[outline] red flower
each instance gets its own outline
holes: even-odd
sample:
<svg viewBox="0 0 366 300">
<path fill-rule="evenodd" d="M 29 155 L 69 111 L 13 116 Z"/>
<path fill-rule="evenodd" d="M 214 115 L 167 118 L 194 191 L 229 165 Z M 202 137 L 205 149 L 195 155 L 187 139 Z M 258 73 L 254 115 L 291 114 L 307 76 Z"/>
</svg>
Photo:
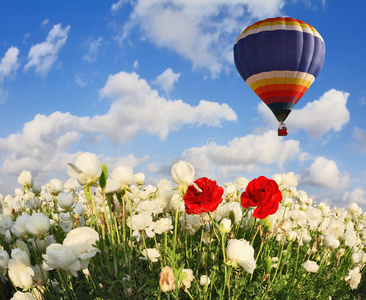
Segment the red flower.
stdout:
<svg viewBox="0 0 366 300">
<path fill-rule="evenodd" d="M 282 194 L 276 182 L 263 176 L 261 176 L 249 182 L 245 192 L 242 193 L 241 198 L 241 203 L 244 208 L 252 207 L 256 207 L 253 213 L 253 217 L 261 219 L 265 218 L 269 215 L 273 214 L 278 210 L 279 204 L 282 200 Z"/>
<path fill-rule="evenodd" d="M 203 177 L 196 180 L 193 185 L 189 186 L 185 195 L 183 199 L 185 203 L 185 209 L 188 214 L 201 214 L 204 212 L 213 212 L 223 200 L 222 197 L 224 191 L 223 188 L 217 185 L 216 181 L 213 181 L 205 177 Z"/>
</svg>

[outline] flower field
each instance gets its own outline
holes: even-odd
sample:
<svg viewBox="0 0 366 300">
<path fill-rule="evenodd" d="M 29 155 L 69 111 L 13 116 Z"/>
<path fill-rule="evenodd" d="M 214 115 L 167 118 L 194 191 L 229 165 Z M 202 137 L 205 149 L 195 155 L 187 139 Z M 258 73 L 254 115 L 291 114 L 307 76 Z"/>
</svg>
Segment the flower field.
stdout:
<svg viewBox="0 0 366 300">
<path fill-rule="evenodd" d="M 23 171 L 18 178 L 20 186 L 13 195 L 3 196 L 0 214 L 0 295 L 6 299 L 241 299 L 366 299 L 365 265 L 366 261 L 366 215 L 355 202 L 344 208 L 332 208 L 324 203 L 316 203 L 303 191 L 298 189 L 294 173 L 276 174 L 271 178 L 261 176 L 250 181 L 243 177 L 219 187 L 215 180 L 204 177 L 195 179 L 195 171 L 192 165 L 181 160 L 171 168 L 171 181 L 163 178 L 154 186 L 145 184 L 145 174 L 135 174 L 130 167 L 120 166 L 109 172 L 93 153 L 84 153 L 66 167 L 70 179 L 64 183 L 54 178 L 44 185 L 34 182 L 30 171 Z"/>
</svg>

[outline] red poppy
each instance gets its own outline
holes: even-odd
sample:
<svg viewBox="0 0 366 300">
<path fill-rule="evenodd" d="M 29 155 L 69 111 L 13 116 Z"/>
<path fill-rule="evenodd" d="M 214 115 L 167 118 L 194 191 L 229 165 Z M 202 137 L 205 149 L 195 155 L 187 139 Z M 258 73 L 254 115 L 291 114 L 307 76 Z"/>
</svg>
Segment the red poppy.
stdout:
<svg viewBox="0 0 366 300">
<path fill-rule="evenodd" d="M 185 195 L 183 199 L 185 203 L 185 209 L 188 214 L 201 214 L 204 212 L 213 212 L 223 200 L 222 197 L 224 191 L 223 188 L 217 185 L 216 181 L 213 181 L 205 177 L 203 177 L 196 180 L 193 185 L 189 186 Z"/>
<path fill-rule="evenodd" d="M 242 193 L 241 198 L 241 203 L 244 208 L 252 207 L 256 207 L 253 213 L 253 217 L 261 219 L 265 218 L 269 215 L 273 214 L 278 210 L 279 204 L 282 200 L 282 194 L 276 182 L 263 176 L 261 176 L 249 182 L 245 192 Z"/>
</svg>

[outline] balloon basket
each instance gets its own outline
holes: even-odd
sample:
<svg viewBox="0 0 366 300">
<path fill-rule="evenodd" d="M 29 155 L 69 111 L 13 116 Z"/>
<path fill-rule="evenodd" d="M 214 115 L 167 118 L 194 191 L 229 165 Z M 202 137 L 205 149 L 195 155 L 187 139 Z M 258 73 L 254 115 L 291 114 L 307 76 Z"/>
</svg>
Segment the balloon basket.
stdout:
<svg viewBox="0 0 366 300">
<path fill-rule="evenodd" d="M 287 130 L 285 129 L 278 129 L 278 136 L 287 136 Z"/>
</svg>

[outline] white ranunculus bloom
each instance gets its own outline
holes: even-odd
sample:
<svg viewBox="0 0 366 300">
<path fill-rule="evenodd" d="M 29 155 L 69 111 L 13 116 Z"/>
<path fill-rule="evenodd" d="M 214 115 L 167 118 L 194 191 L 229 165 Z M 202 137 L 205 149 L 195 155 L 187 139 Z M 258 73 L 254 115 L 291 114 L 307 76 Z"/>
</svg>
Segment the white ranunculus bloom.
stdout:
<svg viewBox="0 0 366 300">
<path fill-rule="evenodd" d="M 148 237 L 152 237 L 156 234 L 152 231 L 154 229 L 155 225 L 155 223 L 154 223 L 151 215 L 146 213 L 141 213 L 143 214 L 133 215 L 132 218 L 132 228 L 134 231 L 132 235 L 138 238 L 139 238 L 139 232 L 143 230 L 145 231 L 145 232 Z M 126 221 L 126 224 L 129 228 L 131 225 L 131 217 L 128 217 Z"/>
<path fill-rule="evenodd" d="M 25 251 L 18 248 L 14 248 L 11 253 L 11 258 L 8 263 L 8 274 L 15 286 L 25 289 L 31 288 L 33 284 L 33 280 L 34 272 L 30 264 L 30 259 L 29 254 Z"/>
<path fill-rule="evenodd" d="M 13 240 L 13 238 L 11 234 L 11 229 L 13 225 L 13 222 L 11 217 L 6 216 L 2 214 L 0 214 L 0 235 L 1 233 L 4 237 L 6 242 L 9 243 Z"/>
<path fill-rule="evenodd" d="M 66 210 L 70 208 L 71 208 L 74 203 L 74 196 L 72 194 L 68 193 L 63 193 L 59 195 L 58 200 L 58 204 L 62 209 Z"/>
<path fill-rule="evenodd" d="M 127 166 L 118 166 L 117 168 L 113 169 L 112 174 L 111 172 L 110 178 L 107 179 L 107 183 L 105 192 L 108 193 L 121 190 L 127 188 L 133 183 L 134 179 L 133 169 L 131 167 Z"/>
<path fill-rule="evenodd" d="M 46 235 L 46 234 L 50 228 L 50 219 L 43 213 L 33 213 L 29 219 L 28 223 L 25 226 L 27 232 L 35 236 Z"/>
<path fill-rule="evenodd" d="M 36 211 L 41 207 L 42 203 L 39 199 L 40 198 L 31 198 L 25 202 L 25 205 L 29 208 L 35 211 Z"/>
<path fill-rule="evenodd" d="M 136 173 L 133 178 L 134 178 L 134 182 L 138 185 L 143 185 L 145 180 L 145 174 L 140 172 L 141 173 Z"/>
<path fill-rule="evenodd" d="M 35 196 L 39 196 L 40 195 L 42 191 L 42 187 L 38 182 L 34 182 L 31 189 L 32 191 L 35 195 Z"/>
<path fill-rule="evenodd" d="M 193 215 L 193 214 L 191 215 L 186 215 L 180 219 L 181 226 L 183 231 L 187 234 L 189 235 L 193 235 L 199 230 L 200 226 L 200 219 L 197 215 Z"/>
<path fill-rule="evenodd" d="M 170 231 L 172 229 L 173 229 L 172 223 L 172 219 L 168 218 L 162 218 L 155 222 L 155 225 L 154 232 L 158 234 L 162 234 L 162 233 Z"/>
<path fill-rule="evenodd" d="M 21 237 L 27 234 L 26 226 L 29 221 L 31 217 L 29 214 L 25 213 L 21 216 L 18 216 L 11 229 L 11 230 L 17 237 Z"/>
<path fill-rule="evenodd" d="M 209 277 L 206 275 L 202 275 L 200 278 L 200 285 L 205 286 L 205 285 L 209 285 L 211 281 Z"/>
<path fill-rule="evenodd" d="M 353 268 L 355 269 L 350 270 L 348 276 L 345 277 L 345 281 L 350 285 L 351 289 L 356 289 L 358 286 L 361 280 L 361 276 L 360 272 L 359 267 Z"/>
<path fill-rule="evenodd" d="M 65 183 L 63 188 L 66 193 L 69 193 L 73 191 L 76 191 L 76 188 L 80 186 L 80 185 L 77 180 L 76 178 L 69 178 Z"/>
<path fill-rule="evenodd" d="M 191 269 L 182 269 L 181 273 L 179 277 L 179 278 L 183 278 L 183 281 L 182 279 L 181 283 L 185 290 L 189 289 L 191 285 L 191 283 L 195 278 Z"/>
<path fill-rule="evenodd" d="M 330 223 L 327 229 L 327 234 L 330 234 L 337 238 L 342 236 L 344 232 L 345 228 L 344 221 L 341 219 L 337 220 L 335 220 Z"/>
<path fill-rule="evenodd" d="M 50 193 L 54 195 L 57 195 L 62 191 L 63 187 L 61 180 L 57 179 L 51 179 L 46 185 L 49 192 Z"/>
<path fill-rule="evenodd" d="M 236 187 L 238 190 L 243 189 L 245 189 L 247 187 L 248 183 L 249 182 L 247 178 L 243 177 L 238 177 L 235 181 L 234 183 Z"/>
<path fill-rule="evenodd" d="M 30 293 L 29 292 L 25 292 L 17 291 L 10 300 L 36 300 L 36 298 Z"/>
<path fill-rule="evenodd" d="M 87 268 L 90 258 L 94 257 L 99 250 L 93 246 L 99 239 L 99 234 L 93 229 L 89 227 L 79 227 L 70 231 L 67 235 L 63 242 L 63 246 L 68 246 L 74 252 L 75 256 L 79 259 L 81 264 L 81 268 L 83 269 Z"/>
<path fill-rule="evenodd" d="M 32 175 L 30 171 L 23 170 L 20 174 L 18 178 L 18 182 L 21 186 L 26 187 L 32 187 L 33 183 L 33 180 Z"/>
<path fill-rule="evenodd" d="M 0 249 L 0 268 L 4 269 L 8 268 L 8 263 L 10 258 L 8 252 L 2 249 Z"/>
<path fill-rule="evenodd" d="M 238 264 L 242 266 L 249 273 L 253 274 L 256 265 L 254 257 L 254 249 L 249 243 L 249 242 L 243 239 L 239 240 L 237 239 L 233 239 L 228 242 L 226 251 L 226 255 L 229 260 L 228 264 L 234 265 L 234 268 Z"/>
<path fill-rule="evenodd" d="M 55 269 L 60 269 L 71 272 L 73 276 L 77 277 L 77 271 L 81 270 L 81 266 L 79 261 L 70 247 L 56 243 L 48 246 L 46 250 L 46 254 L 41 255 L 44 259 L 42 266 L 44 270 L 49 271 Z"/>
<path fill-rule="evenodd" d="M 157 215 L 163 212 L 163 209 L 158 201 L 154 200 L 150 200 L 146 201 L 140 201 L 137 207 L 136 210 L 138 213 L 147 213 L 155 215 Z"/>
<path fill-rule="evenodd" d="M 345 245 L 351 247 L 351 248 L 355 246 L 357 242 L 357 236 L 356 232 L 352 229 L 348 229 L 345 233 L 343 237 L 343 239 L 345 243 Z"/>
<path fill-rule="evenodd" d="M 185 161 L 179 161 L 178 163 L 174 164 L 171 170 L 171 177 L 173 181 L 183 188 L 185 188 L 193 184 L 195 173 L 194 167 L 189 163 Z"/>
<path fill-rule="evenodd" d="M 146 249 L 145 249 L 140 253 L 144 256 L 140 257 L 139 258 L 139 259 L 146 260 L 151 260 L 153 262 L 157 262 L 159 257 L 160 257 L 160 254 L 156 248 L 148 248 Z"/>
<path fill-rule="evenodd" d="M 324 241 L 323 241 L 325 246 L 330 248 L 331 249 L 335 249 L 339 247 L 340 245 L 340 243 L 338 239 L 332 235 L 326 235 L 324 239 Z"/>
<path fill-rule="evenodd" d="M 95 185 L 101 175 L 102 171 L 102 165 L 100 161 L 96 155 L 92 153 L 86 152 L 79 155 L 74 164 L 69 163 L 67 168 L 68 174 L 71 178 L 76 178 L 80 185 Z"/>
<path fill-rule="evenodd" d="M 351 203 L 347 206 L 347 210 L 351 213 L 354 213 L 358 211 L 359 207 L 357 203 L 353 202 Z"/>
<path fill-rule="evenodd" d="M 316 273 L 318 271 L 319 267 L 315 261 L 307 260 L 309 261 L 304 262 L 302 265 L 302 266 L 307 272 Z"/>
<path fill-rule="evenodd" d="M 242 208 L 240 203 L 238 202 L 229 202 L 225 203 L 222 203 L 217 207 L 215 217 L 216 220 L 219 221 L 224 218 L 229 218 L 231 212 L 234 216 L 235 221 L 234 222 L 235 224 L 239 224 L 242 220 Z"/>
</svg>

